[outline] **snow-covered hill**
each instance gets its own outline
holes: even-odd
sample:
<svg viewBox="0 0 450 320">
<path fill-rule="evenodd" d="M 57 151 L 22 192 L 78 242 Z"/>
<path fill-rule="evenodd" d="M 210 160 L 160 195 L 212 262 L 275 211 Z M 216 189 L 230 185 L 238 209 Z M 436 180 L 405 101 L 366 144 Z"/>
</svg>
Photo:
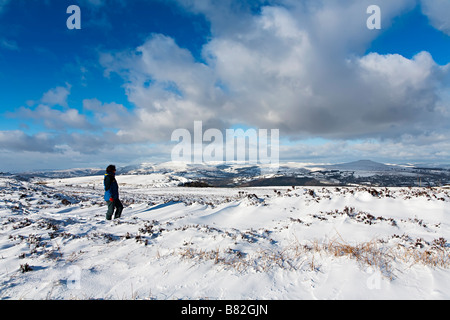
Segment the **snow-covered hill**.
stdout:
<svg viewBox="0 0 450 320">
<path fill-rule="evenodd" d="M 188 182 L 201 181 L 209 185 L 218 187 L 290 185 L 301 186 L 344 186 L 367 185 L 383 187 L 436 186 L 450 185 L 450 170 L 442 168 L 433 168 L 417 167 L 409 165 L 389 165 L 366 160 L 348 163 L 331 165 L 327 164 L 290 163 L 282 163 L 278 166 L 270 168 L 266 166 L 243 164 L 190 164 L 174 162 L 169 162 L 156 164 L 148 163 L 127 166 L 118 168 L 118 175 L 165 175 L 162 179 L 173 182 L 177 181 L 181 184 Z M 26 177 L 57 178 L 64 178 L 90 176 L 102 176 L 105 169 L 95 168 L 79 169 L 27 173 L 19 176 Z"/>
<path fill-rule="evenodd" d="M 346 171 L 376 171 L 380 172 L 387 171 L 395 171 L 399 168 L 396 166 L 388 165 L 380 163 L 375 162 L 370 160 L 360 160 L 353 162 L 340 164 L 328 165 L 324 166 L 325 168 L 336 169 Z"/>
<path fill-rule="evenodd" d="M 121 219 L 106 222 L 101 177 L 92 176 L 66 179 L 19 179 L 15 177 L 0 177 L 0 299 L 211 299 L 215 300 L 234 299 L 450 299 L 450 205 L 450 189 L 436 188 L 304 187 L 223 188 L 180 188 L 163 173 L 117 176 L 125 209 Z"/>
</svg>

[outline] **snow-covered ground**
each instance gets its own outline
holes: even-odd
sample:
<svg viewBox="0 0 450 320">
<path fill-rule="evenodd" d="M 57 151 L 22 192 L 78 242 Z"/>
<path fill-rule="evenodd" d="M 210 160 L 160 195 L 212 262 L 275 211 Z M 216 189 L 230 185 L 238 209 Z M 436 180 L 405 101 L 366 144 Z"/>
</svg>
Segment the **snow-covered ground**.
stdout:
<svg viewBox="0 0 450 320">
<path fill-rule="evenodd" d="M 22 181 L 11 177 L 0 177 L 0 299 L 6 299 L 235 299 L 290 299 L 450 299 L 450 205 L 450 190 L 438 188 L 313 188 L 287 187 L 228 189 L 208 188 L 197 189 L 176 187 L 180 182 L 159 174 L 118 176 L 121 187 L 121 197 L 125 207 L 122 218 L 114 221 L 105 221 L 106 208 L 103 199 L 102 176 L 62 179 Z"/>
</svg>

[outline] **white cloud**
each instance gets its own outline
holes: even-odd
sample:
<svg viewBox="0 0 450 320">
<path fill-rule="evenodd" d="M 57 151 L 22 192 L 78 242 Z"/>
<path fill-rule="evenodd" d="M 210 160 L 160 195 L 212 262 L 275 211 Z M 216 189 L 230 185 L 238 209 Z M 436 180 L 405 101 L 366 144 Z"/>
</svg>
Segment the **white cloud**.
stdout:
<svg viewBox="0 0 450 320">
<path fill-rule="evenodd" d="M 86 116 L 82 114 L 76 109 L 68 108 L 62 111 L 57 109 L 52 108 L 47 105 L 41 104 L 33 108 L 20 107 L 12 116 L 23 119 L 31 119 L 37 122 L 43 123 L 47 129 L 64 131 L 69 129 L 93 129 L 92 125 L 87 121 Z"/>
<path fill-rule="evenodd" d="M 115 55 L 106 54 L 102 56 L 101 61 L 105 65 L 107 73 L 117 72 L 123 75 L 127 80 L 126 87 L 129 100 L 138 107 L 135 111 L 136 121 L 132 125 L 119 132 L 119 137 L 124 140 L 135 141 L 158 141 L 170 139 L 170 133 L 174 128 L 192 126 L 194 121 L 198 119 L 210 120 L 215 118 L 216 111 L 215 107 L 220 106 L 223 94 L 216 84 L 216 79 L 212 69 L 204 64 L 196 62 L 189 51 L 181 48 L 171 38 L 161 35 L 153 35 L 141 46 L 132 52 Z"/>
<path fill-rule="evenodd" d="M 378 128 L 382 137 L 394 137 L 403 134 L 419 134 L 426 131 L 445 127 L 445 123 L 448 119 L 443 109 L 437 108 L 441 98 L 439 91 L 441 87 L 443 78 L 448 74 L 447 68 L 439 66 L 434 62 L 430 54 L 426 52 L 421 52 L 410 60 L 398 55 L 387 55 L 371 54 L 358 60 L 358 71 L 363 82 L 364 94 L 361 98 L 368 106 L 355 114 L 356 118 L 360 118 L 368 130 Z"/>
<path fill-rule="evenodd" d="M 450 36 L 450 1 L 446 0 L 421 0 L 422 9 L 425 15 L 427 15 L 431 23 L 434 27 Z"/>
<path fill-rule="evenodd" d="M 54 106 L 58 105 L 59 106 L 68 107 L 67 99 L 70 94 L 70 90 L 71 86 L 67 83 L 66 87 L 57 87 L 46 92 L 41 99 L 42 104 L 48 104 L 46 105 Z"/>
<path fill-rule="evenodd" d="M 44 124 L 47 129 L 62 131 L 73 129 L 93 129 L 93 126 L 89 122 L 84 114 L 81 114 L 79 110 L 69 107 L 68 100 L 71 86 L 68 83 L 66 87 L 57 87 L 50 90 L 43 94 L 42 98 L 38 102 L 32 101 L 28 101 L 28 107 L 22 107 L 12 113 L 9 113 L 9 116 L 22 119 L 30 119 L 36 122 Z"/>
<path fill-rule="evenodd" d="M 398 55 L 364 54 L 367 47 L 381 32 L 366 29 L 367 7 L 374 1 L 360 0 L 275 1 L 257 11 L 246 2 L 230 0 L 201 0 L 173 1 L 192 12 L 204 15 L 211 24 L 212 37 L 203 47 L 201 62 L 196 60 L 189 50 L 180 47 L 174 39 L 162 34 L 153 34 L 138 47 L 120 52 L 104 52 L 99 59 L 107 76 L 114 72 L 122 76 L 129 101 L 136 106 L 132 111 L 117 103 L 105 103 L 95 99 L 83 100 L 83 112 L 93 114 L 93 124 L 88 121 L 85 114 L 69 107 L 70 86 L 54 88 L 45 94 L 35 108 L 22 108 L 19 112 L 22 116 L 44 122 L 47 127 L 63 131 L 62 127 L 85 129 L 100 128 L 98 134 L 61 134 L 53 146 L 70 146 L 70 151 L 84 154 L 104 148 L 108 141 L 114 141 L 115 148 L 122 149 L 122 157 L 132 153 L 150 155 L 167 149 L 171 134 L 177 128 L 192 129 L 194 121 L 202 120 L 204 130 L 211 128 L 225 129 L 237 124 L 269 129 L 280 129 L 283 136 L 294 140 L 310 137 L 322 137 L 330 140 L 326 145 L 297 145 L 283 148 L 285 160 L 291 155 L 327 159 L 370 157 L 377 153 L 381 157 L 399 159 L 443 158 L 448 147 L 450 104 L 449 88 L 450 66 L 438 66 L 429 53 L 423 52 L 410 59 Z M 416 0 L 378 0 L 382 10 L 383 28 L 387 29 L 393 19 L 414 7 Z M 142 152 L 137 143 L 159 143 L 154 151 Z M 21 135 L 21 141 L 31 141 L 33 137 Z M 93 5 L 99 7 L 106 3 L 94 0 Z M 357 143 L 347 143 L 345 139 L 362 141 Z M 5 133 L 2 147 L 7 148 Z"/>
<path fill-rule="evenodd" d="M 341 163 L 353 161 L 359 159 L 368 159 L 388 163 L 396 163 L 400 164 L 405 163 L 441 163 L 450 156 L 450 143 L 446 135 L 432 134 L 429 135 L 423 134 L 418 136 L 404 135 L 397 139 L 386 139 L 382 140 L 368 139 L 352 141 L 345 141 L 339 140 L 333 141 L 329 141 L 319 144 L 303 144 L 301 143 L 284 145 L 280 151 L 282 156 L 281 161 L 295 161 L 317 163 Z"/>
<path fill-rule="evenodd" d="M 42 153 L 52 152 L 56 152 L 54 138 L 48 134 L 44 133 L 40 133 L 35 135 L 28 135 L 21 131 L 18 130 L 14 131 L 0 131 L 0 149 L 4 150 L 21 151 L 44 152 Z"/>
<path fill-rule="evenodd" d="M 123 105 L 115 103 L 103 103 L 97 99 L 85 99 L 83 102 L 83 110 L 93 112 L 96 121 L 96 125 L 99 125 L 103 128 L 115 128 L 115 129 L 127 127 L 131 124 L 136 123 L 137 120 L 134 114 L 127 109 Z"/>
<path fill-rule="evenodd" d="M 123 129 L 119 134 L 123 137 L 133 137 L 135 141 L 150 139 L 156 141 L 168 140 L 172 131 L 177 128 L 191 128 L 195 120 L 203 120 L 205 127 L 212 126 L 218 128 L 238 123 L 267 129 L 274 128 L 281 129 L 281 133 L 293 137 L 319 136 L 331 139 L 394 138 L 402 134 L 414 134 L 440 128 L 448 119 L 440 101 L 443 80 L 448 74 L 448 67 L 438 66 L 430 55 L 424 52 L 411 59 L 396 55 L 361 54 L 378 33 L 366 28 L 368 1 L 347 0 L 345 6 L 339 1 L 293 2 L 286 7 L 265 5 L 258 14 L 250 14 L 247 7 L 240 11 L 226 7 L 229 2 L 194 1 L 182 4 L 196 12 L 202 12 L 211 20 L 214 36 L 203 48 L 204 63 L 197 62 L 187 50 L 179 47 L 173 39 L 162 35 L 154 35 L 134 51 L 104 55 L 102 61 L 108 72 L 117 72 L 124 77 L 129 98 L 136 106 L 136 114 L 140 120 L 135 126 Z M 411 9 L 416 1 L 381 1 L 385 27 L 396 16 Z M 231 25 L 237 18 L 241 19 L 239 31 Z M 213 4 L 225 9 L 220 16 L 213 8 Z M 227 25 L 223 16 L 231 16 Z"/>
</svg>

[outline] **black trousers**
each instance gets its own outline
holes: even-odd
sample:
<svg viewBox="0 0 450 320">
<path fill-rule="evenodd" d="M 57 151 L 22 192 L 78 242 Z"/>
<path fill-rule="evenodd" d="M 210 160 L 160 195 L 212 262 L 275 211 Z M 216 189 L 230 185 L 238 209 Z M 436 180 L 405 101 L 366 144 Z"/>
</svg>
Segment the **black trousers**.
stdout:
<svg viewBox="0 0 450 320">
<path fill-rule="evenodd" d="M 124 207 L 119 199 L 114 199 L 114 201 L 107 201 L 108 210 L 107 211 L 106 216 L 106 220 L 112 220 L 113 212 L 114 214 L 114 219 L 120 218 Z M 114 212 L 115 209 L 115 214 Z"/>
</svg>

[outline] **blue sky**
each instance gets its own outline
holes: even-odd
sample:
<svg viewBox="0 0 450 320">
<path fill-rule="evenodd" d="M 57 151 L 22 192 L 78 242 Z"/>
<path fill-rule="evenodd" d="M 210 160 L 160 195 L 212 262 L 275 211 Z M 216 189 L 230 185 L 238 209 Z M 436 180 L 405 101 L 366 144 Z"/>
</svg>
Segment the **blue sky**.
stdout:
<svg viewBox="0 0 450 320">
<path fill-rule="evenodd" d="M 201 17 L 196 17 L 161 1 L 130 1 L 125 5 L 112 0 L 110 5 L 92 5 L 87 1 L 79 3 L 82 13 L 82 30 L 73 31 L 66 28 L 66 21 L 69 16 L 66 12 L 67 7 L 77 1 L 30 1 L 26 2 L 18 0 L 10 2 L 0 17 L 3 26 L 8 26 L 11 30 L 0 32 L 3 45 L 1 55 L 1 83 L 4 90 L 2 97 L 2 110 L 13 111 L 30 100 L 38 99 L 50 89 L 70 83 L 73 89 L 70 96 L 71 106 L 77 109 L 81 108 L 83 99 L 93 97 L 106 101 L 128 104 L 124 92 L 121 88 L 123 81 L 116 77 L 104 78 L 103 69 L 98 62 L 100 52 L 134 48 L 142 44 L 151 33 L 163 33 L 177 39 L 181 45 L 185 46 L 198 56 L 202 45 L 208 36 L 209 28 L 207 21 Z M 11 119 L 4 119 L 2 124 L 11 128 L 23 119 L 17 119 L 11 123 Z"/>
<path fill-rule="evenodd" d="M 411 58 L 418 53 L 422 51 L 427 51 L 431 53 L 435 61 L 439 64 L 444 65 L 449 62 L 450 52 L 450 42 L 448 34 L 442 32 L 431 25 L 427 16 L 423 14 L 421 6 L 417 5 L 414 9 L 394 19 L 393 25 L 383 32 L 369 47 L 368 52 L 377 52 L 381 54 L 392 54 L 397 53 L 409 58 Z"/>
<path fill-rule="evenodd" d="M 203 121 L 203 127 L 224 130 L 237 127 L 281 130 L 280 160 L 333 163 L 365 159 L 393 163 L 450 163 L 450 35 L 450 3 L 446 0 L 400 0 L 396 1 L 334 0 L 302 1 L 280 0 L 224 1 L 208 0 L 69 0 L 0 0 L 0 171 L 14 171 L 102 166 L 112 163 L 123 165 L 132 163 L 169 161 L 173 144 L 170 133 L 179 128 L 193 129 L 194 121 Z M 369 30 L 366 25 L 368 5 L 377 4 L 381 10 L 382 30 Z M 81 30 L 68 30 L 66 7 L 77 4 L 81 10 Z"/>
</svg>

